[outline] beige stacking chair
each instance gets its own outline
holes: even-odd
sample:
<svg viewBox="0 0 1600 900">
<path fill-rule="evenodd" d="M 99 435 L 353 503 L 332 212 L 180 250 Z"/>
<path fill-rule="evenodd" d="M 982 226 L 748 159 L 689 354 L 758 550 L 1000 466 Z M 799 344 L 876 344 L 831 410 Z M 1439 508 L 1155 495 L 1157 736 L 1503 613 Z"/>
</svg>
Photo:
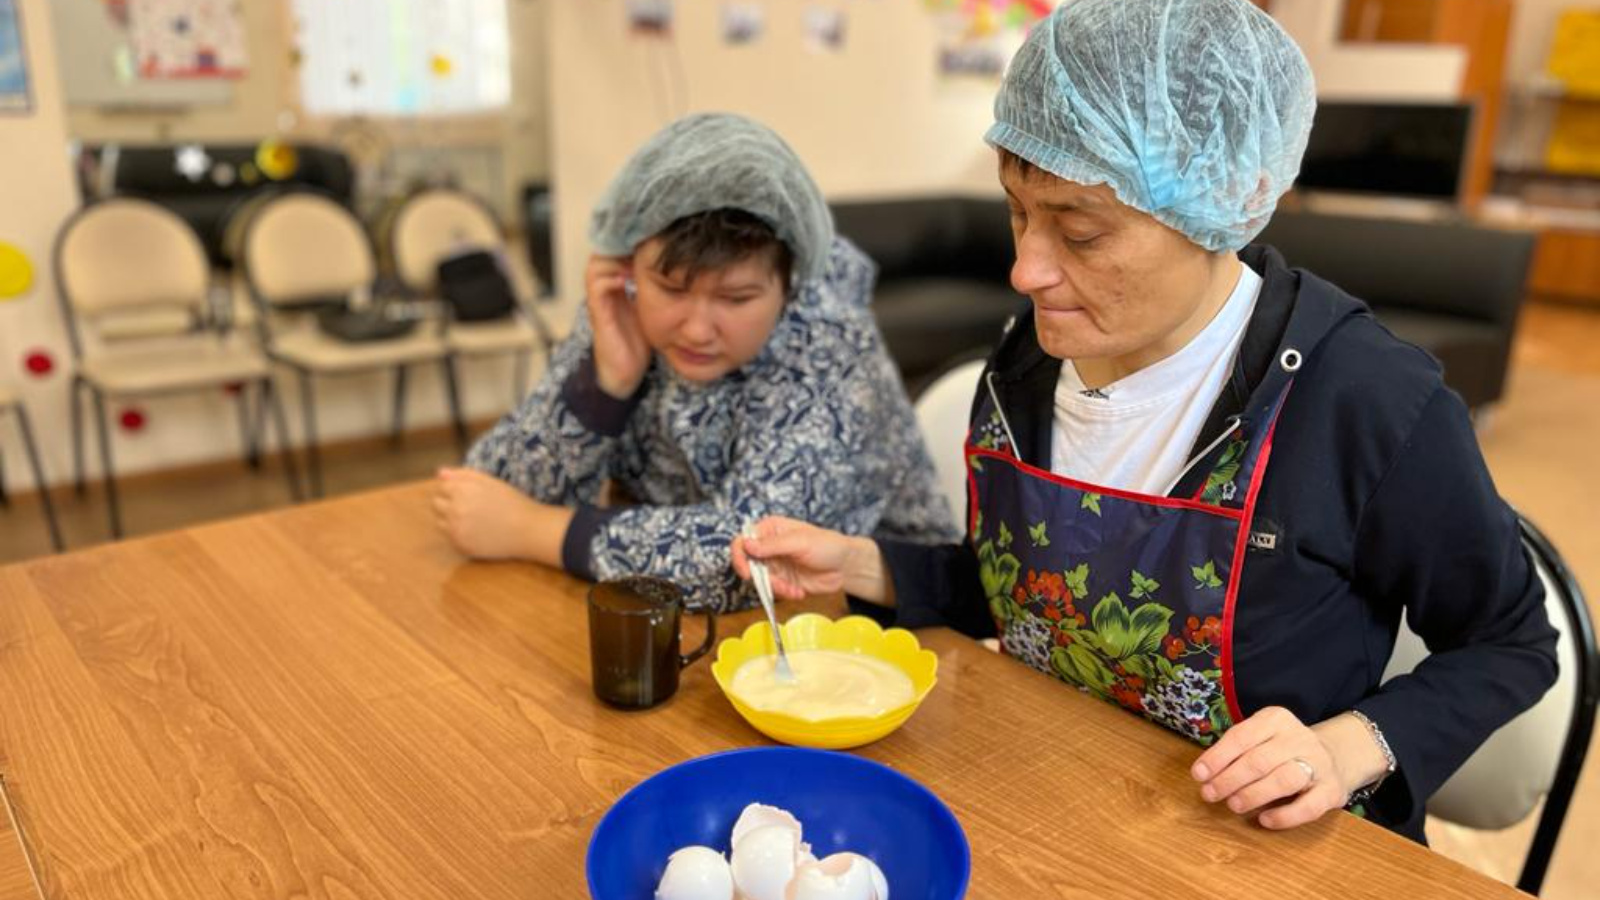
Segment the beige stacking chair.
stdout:
<svg viewBox="0 0 1600 900">
<path fill-rule="evenodd" d="M 163 207 L 139 199 L 116 197 L 84 207 L 64 224 L 55 241 L 54 262 L 63 312 L 76 367 L 71 384 L 72 426 L 75 486 L 81 494 L 85 488 L 81 402 L 86 391 L 94 404 L 111 531 L 119 539 L 123 532 L 115 480 L 110 425 L 106 413 L 106 399 L 129 399 L 182 392 L 217 391 L 235 387 L 245 454 L 252 467 L 259 465 L 259 444 L 250 409 L 252 392 L 263 413 L 272 412 L 291 495 L 299 500 L 300 490 L 281 406 L 273 390 L 268 361 L 251 335 L 225 327 L 211 309 L 209 264 L 198 237 L 182 219 Z"/>
<path fill-rule="evenodd" d="M 64 549 L 64 545 L 28 416 L 19 396 L 5 384 L 0 384 L 0 417 L 9 412 L 16 416 L 20 439 L 30 466 L 36 491 L 53 548 L 57 553 Z M 10 506 L 9 496 L 6 492 L 3 459 L 0 455 L 0 507 Z"/>
<path fill-rule="evenodd" d="M 377 273 L 373 248 L 359 221 L 349 210 L 324 194 L 298 191 L 274 196 L 257 207 L 244 228 L 241 256 L 245 282 L 256 309 L 258 327 L 270 358 L 294 370 L 300 385 L 307 457 L 313 495 L 323 495 L 313 378 L 392 370 L 396 373 L 395 422 L 402 421 L 406 368 L 420 363 L 441 365 L 452 419 L 459 434 L 463 430 L 453 365 L 438 326 L 427 321 L 400 337 L 351 343 L 320 331 L 314 311 L 331 305 L 360 304 L 370 295 Z"/>
<path fill-rule="evenodd" d="M 450 188 L 428 188 L 410 195 L 393 213 L 385 229 L 389 254 L 400 282 L 415 295 L 438 301 L 437 272 L 439 262 L 464 251 L 481 250 L 497 255 L 508 272 L 517 295 L 514 313 L 504 319 L 482 322 L 451 321 L 445 332 L 448 350 L 458 358 L 511 354 L 516 360 L 514 386 L 517 402 L 526 394 L 531 353 L 537 347 L 548 353 L 552 344 L 549 333 L 529 302 L 533 287 L 519 278 L 501 225 L 486 204 L 473 195 Z"/>
</svg>

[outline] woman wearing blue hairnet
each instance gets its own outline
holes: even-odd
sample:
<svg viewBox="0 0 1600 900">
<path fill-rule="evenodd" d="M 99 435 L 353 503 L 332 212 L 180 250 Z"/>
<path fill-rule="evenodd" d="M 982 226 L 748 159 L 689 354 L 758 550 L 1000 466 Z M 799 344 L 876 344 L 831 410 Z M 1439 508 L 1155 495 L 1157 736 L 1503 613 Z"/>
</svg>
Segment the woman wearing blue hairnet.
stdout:
<svg viewBox="0 0 1600 900">
<path fill-rule="evenodd" d="M 433 499 L 439 524 L 463 553 L 478 558 L 519 558 L 560 566 L 590 579 L 642 574 L 667 577 L 686 587 L 692 605 L 726 610 L 752 602 L 752 595 L 728 568 L 728 545 L 744 524 L 769 514 L 803 517 L 846 533 L 928 542 L 955 538 L 903 389 L 868 309 L 876 268 L 857 248 L 833 234 L 831 214 L 801 161 L 775 133 L 734 114 L 705 114 L 682 118 L 652 138 L 626 163 L 596 207 L 589 232 L 596 254 L 588 264 L 586 302 L 575 328 L 528 399 L 471 449 L 467 468 L 442 470 Z M 602 506 L 602 486 L 608 483 L 633 504 Z"/>
<path fill-rule="evenodd" d="M 1493 730 L 1533 704 L 1554 680 L 1554 633 L 1543 614 L 1542 589 L 1521 549 L 1514 515 L 1494 491 L 1460 399 L 1443 385 L 1435 361 L 1389 334 L 1361 303 L 1264 246 L 1249 246 L 1296 175 L 1316 102 L 1304 55 L 1270 17 L 1242 0 L 1071 0 L 1033 30 L 1006 74 L 988 135 L 1011 208 L 1016 255 L 1011 284 L 1033 301 L 992 355 L 975 399 L 967 445 L 970 514 L 965 544 L 935 548 L 846 537 L 795 520 L 771 519 L 734 548 L 736 569 L 747 571 L 746 555 L 772 561 L 775 585 L 784 596 L 845 590 L 856 608 L 908 628 L 939 623 L 1000 640 L 1003 651 L 1035 669 L 1136 712 L 1205 746 L 1191 768 L 1201 796 L 1276 829 L 1299 826 L 1345 806 L 1420 841 L 1426 800 Z M 1413 673 L 1379 684 L 1402 614 L 1433 652 Z"/>
</svg>

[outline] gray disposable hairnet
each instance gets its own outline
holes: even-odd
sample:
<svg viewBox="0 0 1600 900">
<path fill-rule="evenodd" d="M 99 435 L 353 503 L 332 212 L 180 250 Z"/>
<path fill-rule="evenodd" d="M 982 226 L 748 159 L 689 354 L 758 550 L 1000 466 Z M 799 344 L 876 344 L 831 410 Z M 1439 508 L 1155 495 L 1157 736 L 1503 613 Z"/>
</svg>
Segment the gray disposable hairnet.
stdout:
<svg viewBox="0 0 1600 900">
<path fill-rule="evenodd" d="M 1303 53 L 1271 17 L 1244 0 L 1067 0 L 1033 30 L 1010 65 L 994 106 L 995 121 L 984 139 L 1061 178 L 1081 184 L 1108 184 L 1123 203 L 1145 212 L 1211 251 L 1243 248 L 1265 226 L 1277 202 L 1297 175 L 1315 110 L 1314 80 Z"/>
<path fill-rule="evenodd" d="M 655 135 L 630 158 L 594 207 L 589 237 L 596 253 L 623 257 L 682 217 L 722 208 L 736 208 L 762 219 L 788 247 L 795 260 L 792 285 L 824 275 L 834 232 L 831 214 L 816 184 L 791 148 L 770 129 L 740 115 L 713 113 L 684 116 Z"/>
</svg>

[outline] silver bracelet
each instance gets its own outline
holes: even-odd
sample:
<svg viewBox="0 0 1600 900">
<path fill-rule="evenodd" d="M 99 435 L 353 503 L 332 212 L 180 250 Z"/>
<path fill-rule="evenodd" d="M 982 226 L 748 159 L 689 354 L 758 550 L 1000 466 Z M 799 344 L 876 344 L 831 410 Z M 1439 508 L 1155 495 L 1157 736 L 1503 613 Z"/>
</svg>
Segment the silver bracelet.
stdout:
<svg viewBox="0 0 1600 900">
<path fill-rule="evenodd" d="M 1352 792 L 1347 800 L 1346 806 L 1366 800 L 1373 796 L 1386 779 L 1397 770 L 1397 759 L 1380 727 L 1369 717 L 1359 710 L 1353 709 L 1348 712 L 1365 726 L 1384 757 L 1386 766 L 1385 771 L 1370 783 Z"/>
</svg>

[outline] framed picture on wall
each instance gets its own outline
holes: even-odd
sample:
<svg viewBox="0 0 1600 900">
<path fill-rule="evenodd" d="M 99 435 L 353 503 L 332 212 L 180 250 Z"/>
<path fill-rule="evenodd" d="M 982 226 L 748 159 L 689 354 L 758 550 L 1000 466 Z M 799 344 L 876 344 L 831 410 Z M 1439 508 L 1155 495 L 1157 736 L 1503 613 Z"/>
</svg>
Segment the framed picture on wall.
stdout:
<svg viewBox="0 0 1600 900">
<path fill-rule="evenodd" d="M 26 55 L 22 38 L 20 16 L 17 6 L 17 0 L 0 0 L 0 113 L 27 112 L 31 106 Z"/>
</svg>

